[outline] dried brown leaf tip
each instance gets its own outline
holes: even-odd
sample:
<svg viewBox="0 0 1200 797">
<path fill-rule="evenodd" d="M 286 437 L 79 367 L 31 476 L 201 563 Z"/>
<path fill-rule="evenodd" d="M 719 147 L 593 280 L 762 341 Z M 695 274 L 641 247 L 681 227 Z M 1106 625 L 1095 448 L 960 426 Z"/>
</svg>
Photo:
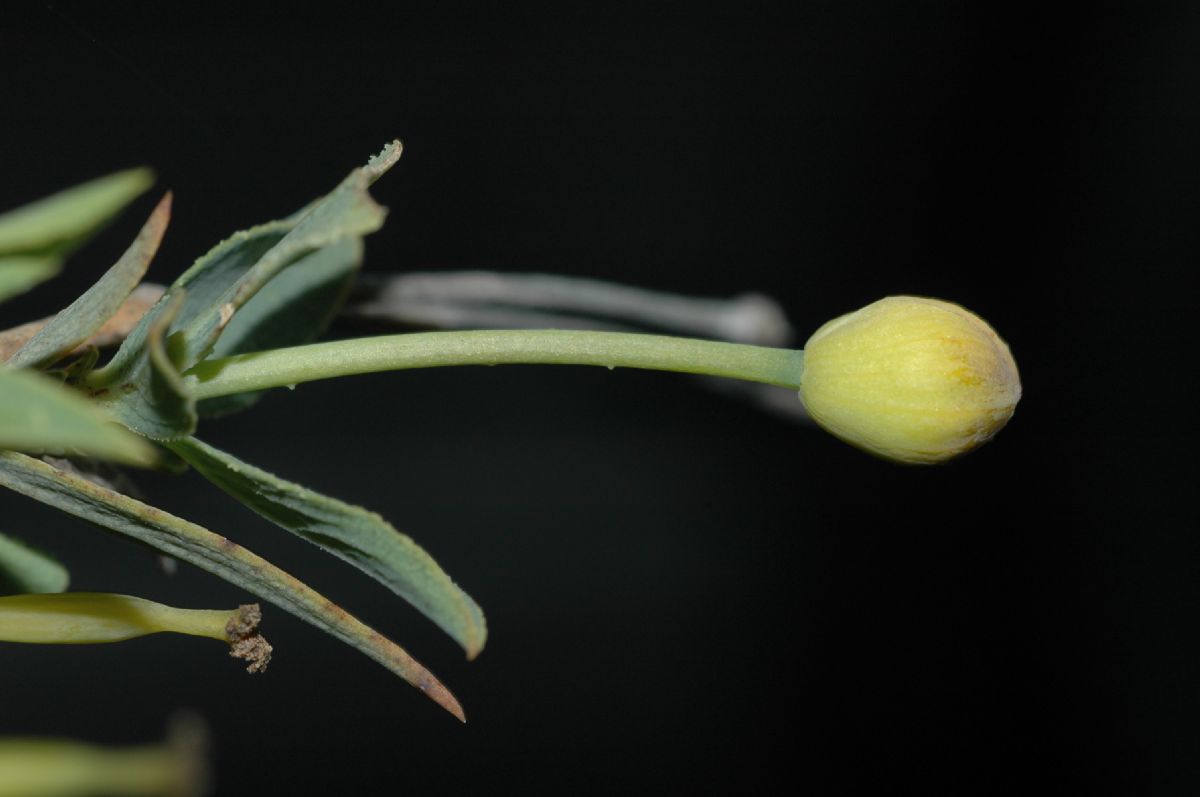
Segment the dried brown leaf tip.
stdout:
<svg viewBox="0 0 1200 797">
<path fill-rule="evenodd" d="M 238 610 L 228 622 L 226 626 L 226 634 L 230 644 L 230 656 L 247 661 L 248 673 L 259 673 L 265 671 L 270 661 L 273 648 L 257 630 L 263 616 L 259 604 L 241 605 Z"/>
</svg>

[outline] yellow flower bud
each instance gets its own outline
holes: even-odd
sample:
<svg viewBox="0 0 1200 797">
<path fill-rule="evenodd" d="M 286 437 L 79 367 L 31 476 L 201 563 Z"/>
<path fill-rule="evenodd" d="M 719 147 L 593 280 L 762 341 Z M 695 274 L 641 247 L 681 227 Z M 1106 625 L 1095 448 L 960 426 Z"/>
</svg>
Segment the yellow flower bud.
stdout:
<svg viewBox="0 0 1200 797">
<path fill-rule="evenodd" d="M 898 296 L 884 299 L 826 323 L 814 333 L 805 346 L 804 368 L 800 381 L 800 398 L 816 422 L 839 438 L 882 457 L 906 463 L 938 463 L 968 451 L 992 438 L 1011 417 L 1022 393 L 1017 368 L 1007 345 L 986 322 L 958 305 L 929 298 Z"/>
</svg>

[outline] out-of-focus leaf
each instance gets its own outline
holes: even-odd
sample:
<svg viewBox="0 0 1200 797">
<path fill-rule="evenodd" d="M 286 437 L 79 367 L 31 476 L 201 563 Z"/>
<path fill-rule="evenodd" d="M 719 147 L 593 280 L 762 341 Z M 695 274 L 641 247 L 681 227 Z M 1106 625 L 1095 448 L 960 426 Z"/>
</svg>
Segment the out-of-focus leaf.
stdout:
<svg viewBox="0 0 1200 797">
<path fill-rule="evenodd" d="M 209 356 L 216 357 L 303 344 L 314 340 L 326 329 L 348 294 L 362 260 L 362 239 L 353 237 L 343 239 L 308 255 L 280 273 L 237 312 L 221 334 Z M 230 413 L 251 406 L 261 393 L 249 393 L 204 400 L 198 406 L 201 416 L 211 417 Z"/>
<path fill-rule="evenodd" d="M 54 277 L 61 269 L 61 259 L 51 255 L 10 255 L 0 257 L 0 302 L 25 292 L 39 284 Z"/>
<path fill-rule="evenodd" d="M 170 218 L 171 196 L 169 191 L 158 204 L 134 241 L 117 262 L 96 283 L 50 321 L 14 355 L 8 361 L 9 366 L 41 368 L 53 363 L 86 341 L 115 314 L 143 277 L 160 244 Z"/>
<path fill-rule="evenodd" d="M 66 568 L 49 556 L 36 550 L 9 536 L 0 533 L 0 594 L 37 593 L 56 593 L 65 591 L 71 578 Z"/>
<path fill-rule="evenodd" d="M 0 448 L 36 453 L 81 454 L 136 465 L 149 465 L 156 461 L 155 451 L 149 443 L 111 422 L 111 418 L 74 391 L 38 373 L 26 370 L 0 369 Z"/>
<path fill-rule="evenodd" d="M 132 169 L 94 180 L 0 215 L 0 301 L 22 293 L 55 276 L 67 255 L 80 246 L 131 201 L 147 189 L 153 181 L 153 174 L 147 169 Z"/>
<path fill-rule="evenodd" d="M 268 223 L 234 235 L 201 258 L 168 290 L 168 296 L 186 288 L 187 298 L 166 332 L 181 373 L 209 355 L 222 332 L 237 314 L 264 286 L 290 266 L 319 265 L 325 261 L 305 256 L 373 232 L 382 225 L 386 211 L 371 199 L 366 188 L 399 158 L 400 142 L 394 142 L 364 167 L 354 170 L 333 192 L 285 220 Z M 174 439 L 190 434 L 194 426 L 156 417 L 154 408 L 146 405 L 145 383 L 153 378 L 146 336 L 166 299 L 146 316 L 106 367 L 92 374 L 87 381 L 99 401 L 112 407 L 116 415 L 134 430 L 157 439 Z"/>
<path fill-rule="evenodd" d="M 214 484 L 268 520 L 360 569 L 404 598 L 463 646 L 471 659 L 482 649 L 486 638 L 486 627 L 482 611 L 473 599 L 459 588 L 431 557 L 409 537 L 398 532 L 379 515 L 291 483 L 241 461 L 192 437 L 169 443 L 168 447 Z"/>
<path fill-rule="evenodd" d="M 64 256 L 84 242 L 131 201 L 149 188 L 154 178 L 149 169 L 139 168 L 116 173 L 85 183 L 0 215 L 0 253 L 49 254 Z"/>
<path fill-rule="evenodd" d="M 95 484 L 36 459 L 14 452 L 0 452 L 0 485 L 144 543 L 168 555 L 190 563 L 244 589 L 289 612 L 366 654 L 417 688 L 460 719 L 464 717 L 458 701 L 431 673 L 399 647 L 294 577 L 232 541 L 202 527 Z"/>
</svg>

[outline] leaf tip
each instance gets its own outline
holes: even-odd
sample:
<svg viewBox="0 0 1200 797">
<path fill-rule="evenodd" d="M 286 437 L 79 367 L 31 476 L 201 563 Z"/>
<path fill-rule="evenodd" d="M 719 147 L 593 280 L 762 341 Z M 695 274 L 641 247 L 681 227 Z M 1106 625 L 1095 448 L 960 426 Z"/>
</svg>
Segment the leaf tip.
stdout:
<svg viewBox="0 0 1200 797">
<path fill-rule="evenodd" d="M 466 723 L 465 713 L 459 701 L 446 687 L 431 674 L 427 672 L 417 681 L 413 685 L 428 697 L 463 723 Z"/>
<path fill-rule="evenodd" d="M 151 219 L 161 219 L 164 223 L 170 216 L 173 203 L 173 191 L 167 190 L 160 199 L 151 215 Z"/>
<path fill-rule="evenodd" d="M 394 166 L 401 156 L 403 149 L 403 143 L 398 139 L 394 139 L 385 146 L 380 153 L 370 158 L 367 164 L 363 169 L 369 183 L 373 183 Z"/>
<path fill-rule="evenodd" d="M 464 646 L 467 661 L 474 661 L 484 649 L 486 642 L 486 628 L 480 627 L 473 635 L 464 642 Z"/>
<path fill-rule="evenodd" d="M 109 458 L 130 465 L 149 468 L 156 467 L 159 463 L 160 459 L 158 450 L 148 441 L 122 427 L 118 427 L 122 433 L 118 440 L 113 440 L 117 444 Z"/>
<path fill-rule="evenodd" d="M 140 166 L 114 173 L 105 178 L 100 178 L 96 182 L 104 181 L 113 188 L 116 195 L 121 198 L 120 205 L 124 205 L 149 189 L 157 179 L 157 175 L 150 167 Z"/>
</svg>

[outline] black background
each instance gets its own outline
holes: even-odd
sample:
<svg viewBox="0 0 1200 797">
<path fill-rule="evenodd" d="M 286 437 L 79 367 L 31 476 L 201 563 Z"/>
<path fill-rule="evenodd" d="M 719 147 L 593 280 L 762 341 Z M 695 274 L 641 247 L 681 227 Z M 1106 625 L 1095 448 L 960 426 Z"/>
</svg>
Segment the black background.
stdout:
<svg viewBox="0 0 1200 797">
<path fill-rule="evenodd" d="M 780 299 L 803 338 L 825 320 L 891 293 L 919 293 L 957 301 L 983 315 L 1012 344 L 1026 391 L 1013 423 L 987 448 L 947 468 L 897 468 L 668 375 L 586 369 L 451 369 L 350 378 L 273 394 L 252 412 L 204 425 L 203 438 L 275 473 L 379 511 L 422 543 L 486 609 L 492 637 L 476 662 L 383 588 L 242 510 L 195 476 L 137 475 L 153 502 L 223 532 L 297 574 L 399 642 L 441 676 L 464 703 L 471 722 L 462 727 L 381 667 L 276 609 L 266 615 L 277 658 L 266 676 L 249 678 L 208 642 L 163 636 L 77 650 L 6 645 L 0 652 L 0 733 L 61 735 L 122 744 L 155 740 L 176 708 L 194 707 L 212 730 L 218 794 L 772 791 L 792 788 L 815 794 L 970 793 L 1045 785 L 1067 793 L 1193 794 L 1199 782 L 1196 513 L 1182 498 L 1194 423 L 1193 362 L 1181 346 L 1193 303 L 1179 278 L 1196 264 L 1199 16 L 1188 4 L 1054 18 L 954 3 L 796 3 L 749 13 L 660 5 L 629 12 L 464 4 L 256 8 L 49 2 L 10 4 L 0 25 L 0 208 L 120 168 L 149 163 L 176 194 L 174 222 L 150 276 L 164 283 L 229 232 L 294 211 L 396 136 L 407 145 L 402 161 L 373 191 L 392 214 L 367 247 L 366 270 L 487 268 L 583 275 L 708 296 L 760 290 Z M 187 606 L 236 605 L 246 594 L 188 566 L 168 578 L 145 551 L 17 496 L 0 496 L 0 527 L 36 541 L 71 565 L 76 589 L 128 592 Z M 154 200 L 148 195 L 46 286 L 0 309 L 4 326 L 53 312 L 89 284 L 123 249 Z"/>
</svg>

